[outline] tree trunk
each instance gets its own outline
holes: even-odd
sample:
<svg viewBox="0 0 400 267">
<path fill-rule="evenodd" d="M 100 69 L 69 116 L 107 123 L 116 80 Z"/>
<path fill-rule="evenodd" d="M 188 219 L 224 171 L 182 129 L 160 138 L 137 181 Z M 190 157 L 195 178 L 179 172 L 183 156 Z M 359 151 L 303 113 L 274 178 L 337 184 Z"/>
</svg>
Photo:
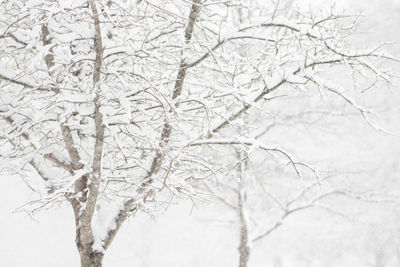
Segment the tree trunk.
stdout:
<svg viewBox="0 0 400 267">
<path fill-rule="evenodd" d="M 238 157 L 240 161 L 239 168 L 239 175 L 240 179 L 239 182 L 239 186 L 237 192 L 238 201 L 237 212 L 239 218 L 240 236 L 240 241 L 238 249 L 239 253 L 239 267 L 247 267 L 248 260 L 250 255 L 249 238 L 248 228 L 245 213 L 245 204 L 246 200 L 245 185 L 245 171 L 247 163 L 246 160 L 247 156 L 242 155 L 242 152 L 238 152 Z"/>
<path fill-rule="evenodd" d="M 101 252 L 93 249 L 94 238 L 91 229 L 90 224 L 84 223 L 83 224 L 82 217 L 78 217 L 76 221 L 76 238 L 75 242 L 80 255 L 81 267 L 101 267 L 104 255 L 105 250 Z"/>
<path fill-rule="evenodd" d="M 101 267 L 104 255 L 103 253 L 99 252 L 94 252 L 90 249 L 83 249 L 81 250 L 80 251 L 81 267 Z"/>
<path fill-rule="evenodd" d="M 242 208 L 240 204 L 239 206 L 240 210 L 239 218 L 240 216 L 240 242 L 239 249 L 238 247 L 240 257 L 239 258 L 239 267 L 247 267 L 247 263 L 250 255 L 250 249 L 248 245 L 248 231 L 244 216 L 243 217 Z"/>
</svg>

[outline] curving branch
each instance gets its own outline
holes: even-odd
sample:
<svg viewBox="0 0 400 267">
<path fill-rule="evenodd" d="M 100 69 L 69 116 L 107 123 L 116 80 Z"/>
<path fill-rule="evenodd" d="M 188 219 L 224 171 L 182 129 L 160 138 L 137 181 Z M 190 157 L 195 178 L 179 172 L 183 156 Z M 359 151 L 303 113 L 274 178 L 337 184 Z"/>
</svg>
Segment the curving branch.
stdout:
<svg viewBox="0 0 400 267">
<path fill-rule="evenodd" d="M 301 176 L 298 166 L 302 166 L 307 168 L 311 170 L 312 172 L 316 172 L 314 168 L 312 168 L 307 164 L 301 162 L 295 161 L 291 155 L 283 150 L 279 148 L 271 148 L 264 145 L 260 143 L 255 140 L 251 140 L 246 138 L 240 138 L 236 139 L 209 139 L 194 141 L 189 144 L 191 146 L 214 145 L 236 145 L 253 146 L 265 151 L 269 153 L 273 152 L 274 153 L 278 153 L 285 157 L 293 167 L 296 172 L 298 176 Z"/>
</svg>

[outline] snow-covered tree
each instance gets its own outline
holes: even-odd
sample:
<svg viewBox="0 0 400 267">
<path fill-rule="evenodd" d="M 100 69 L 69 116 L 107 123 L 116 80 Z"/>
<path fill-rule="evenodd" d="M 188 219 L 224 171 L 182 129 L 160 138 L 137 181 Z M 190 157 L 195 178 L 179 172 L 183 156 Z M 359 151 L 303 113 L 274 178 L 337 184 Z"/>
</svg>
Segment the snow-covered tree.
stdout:
<svg viewBox="0 0 400 267">
<path fill-rule="evenodd" d="M 313 214 L 340 219 L 346 223 L 357 221 L 354 210 L 342 207 L 356 207 L 357 214 L 367 213 L 367 206 L 369 213 L 374 206 L 391 210 L 396 198 L 390 195 L 388 190 L 383 194 L 378 193 L 380 188 L 374 185 L 364 186 L 357 182 L 357 189 L 347 183 L 339 177 L 360 176 L 365 180 L 371 181 L 370 176 L 378 175 L 369 169 L 364 172 L 350 174 L 346 172 L 330 171 L 322 171 L 308 174 L 303 171 L 301 177 L 291 170 L 287 170 L 284 165 L 275 160 L 266 160 L 262 154 L 255 151 L 249 153 L 246 148 L 236 151 L 236 160 L 224 165 L 223 170 L 218 173 L 218 178 L 205 180 L 201 183 L 207 196 L 212 201 L 220 204 L 219 213 L 223 214 L 217 219 L 232 223 L 237 230 L 238 267 L 252 266 L 249 262 L 254 248 L 259 246 L 261 242 L 279 230 L 291 219 L 293 227 L 293 217 L 298 218 L 302 221 L 307 222 L 306 212 Z M 310 219 L 309 224 L 316 225 L 315 216 L 313 220 Z M 359 204 L 365 204 L 361 209 Z M 381 251 L 377 249 L 376 256 Z"/>
<path fill-rule="evenodd" d="M 356 18 L 334 10 L 309 13 L 285 9 L 260 1 L 148 0 L 65 0 L 2 0 L 0 4 L 0 79 L 1 157 L 8 159 L 4 170 L 18 172 L 39 197 L 30 207 L 36 210 L 69 201 L 75 214 L 76 242 L 83 266 L 101 266 L 104 254 L 124 221 L 138 210 L 148 212 L 163 206 L 161 200 L 174 196 L 194 196 L 199 181 L 212 178 L 222 169 L 215 157 L 208 155 L 209 147 L 239 147 L 249 150 L 260 150 L 285 162 L 297 173 L 312 168 L 298 161 L 276 144 L 266 144 L 256 139 L 266 130 L 264 122 L 271 121 L 271 109 L 278 107 L 284 110 L 305 94 L 347 105 L 371 126 L 369 111 L 358 102 L 370 86 L 390 83 L 390 76 L 385 64 L 394 59 L 381 51 L 381 46 L 356 49 L 349 44 L 357 22 Z M 347 74 L 342 79 L 353 79 L 354 87 L 350 89 L 331 79 L 336 71 Z M 219 157 L 233 157 L 220 148 Z M 299 105 L 298 111 L 307 114 Z"/>
</svg>

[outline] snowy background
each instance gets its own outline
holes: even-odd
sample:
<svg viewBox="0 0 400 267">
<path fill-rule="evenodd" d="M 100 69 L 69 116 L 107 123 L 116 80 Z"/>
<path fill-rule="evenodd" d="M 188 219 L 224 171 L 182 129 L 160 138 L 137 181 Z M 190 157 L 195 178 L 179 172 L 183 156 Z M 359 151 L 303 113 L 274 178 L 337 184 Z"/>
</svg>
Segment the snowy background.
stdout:
<svg viewBox="0 0 400 267">
<path fill-rule="evenodd" d="M 297 214 L 286 221 L 284 226 L 253 248 L 253 252 L 249 265 L 255 267 L 267 266 L 280 267 L 303 266 L 327 267 L 332 266 L 400 266 L 400 209 L 393 205 L 369 204 L 353 202 L 353 205 L 342 207 L 348 218 L 334 217 L 312 211 Z M 227 267 L 237 265 L 237 228 L 221 208 L 213 204 L 199 203 L 195 206 L 187 201 L 173 205 L 161 216 L 154 218 L 141 214 L 126 223 L 120 231 L 105 257 L 103 266 L 139 266 L 143 267 L 152 266 L 172 267 L 189 266 Z M 14 213 L 16 209 L 31 199 L 30 191 L 19 177 L 2 176 L 0 180 L 0 228 L 2 232 L 0 246 L 1 266 L 17 267 L 28 266 L 79 266 L 79 255 L 74 243 L 75 229 L 72 209 L 68 206 L 62 206 L 56 209 L 41 212 L 32 217 L 22 213 Z M 349 1 L 341 0 L 336 3 L 352 13 L 362 12 L 365 16 L 362 28 L 366 33 L 358 35 L 355 41 L 360 44 L 378 41 L 400 42 L 400 2 L 395 0 L 365 0 Z M 400 154 L 400 144 L 399 137 L 384 136 L 374 133 L 367 133 L 361 140 L 346 139 L 352 146 L 350 151 L 363 162 L 376 162 L 393 166 L 392 173 L 383 173 L 381 179 L 386 178 L 390 188 L 399 184 L 394 181 L 400 174 L 396 167 Z M 386 115 L 386 127 L 395 132 L 400 133 L 400 112 L 399 93 L 396 85 L 388 104 L 395 107 L 389 110 Z M 312 8 L 316 5 L 329 5 L 328 1 L 318 0 L 300 4 Z M 343 147 L 337 147 L 330 152 L 339 155 L 345 151 Z M 400 44 L 392 45 L 393 52 L 400 52 Z"/>
</svg>

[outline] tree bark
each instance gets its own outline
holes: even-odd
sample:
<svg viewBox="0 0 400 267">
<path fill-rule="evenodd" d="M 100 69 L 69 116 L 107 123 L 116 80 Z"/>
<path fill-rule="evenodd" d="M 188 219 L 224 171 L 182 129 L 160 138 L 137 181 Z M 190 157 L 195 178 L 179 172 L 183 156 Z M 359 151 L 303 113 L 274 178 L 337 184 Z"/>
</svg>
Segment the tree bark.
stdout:
<svg viewBox="0 0 400 267">
<path fill-rule="evenodd" d="M 247 155 L 245 157 L 243 152 L 238 152 L 238 157 L 240 161 L 239 168 L 239 185 L 237 193 L 238 200 L 238 204 L 237 211 L 239 219 L 240 234 L 240 241 L 238 249 L 239 253 L 239 267 L 246 267 L 249 259 L 250 253 L 250 247 L 248 246 L 249 238 L 247 223 L 245 213 L 245 207 L 244 207 L 246 199 L 245 190 L 245 174 Z"/>
<path fill-rule="evenodd" d="M 94 0 L 88 1 L 93 14 L 93 21 L 95 30 L 94 41 L 94 45 L 95 59 L 93 71 L 93 90 L 95 90 L 95 97 L 93 101 L 94 107 L 95 133 L 95 142 L 93 150 L 93 161 L 92 172 L 83 176 L 75 182 L 75 195 L 70 200 L 74 210 L 76 227 L 76 243 L 81 259 L 81 267 L 101 267 L 104 254 L 104 247 L 101 252 L 93 248 L 94 238 L 91 225 L 97 202 L 99 191 L 98 191 L 100 182 L 102 157 L 103 152 L 105 128 L 103 121 L 103 115 L 100 110 L 100 100 L 101 92 L 98 84 L 100 80 L 103 57 L 103 49 L 99 17 L 97 10 L 96 4 Z M 70 154 L 71 160 L 74 161 L 74 156 Z"/>
<path fill-rule="evenodd" d="M 239 213 L 240 229 L 240 241 L 238 251 L 239 249 L 239 267 L 247 267 L 247 264 L 249 259 L 250 253 L 250 249 L 248 245 L 249 240 L 248 239 L 248 230 L 246 221 L 245 217 L 243 213 L 243 198 L 241 193 L 239 191 L 239 202 L 238 209 Z"/>
<path fill-rule="evenodd" d="M 81 267 L 101 267 L 104 255 L 103 253 L 99 252 L 94 252 L 90 249 L 83 249 L 79 251 L 80 255 L 81 263 Z"/>
</svg>

